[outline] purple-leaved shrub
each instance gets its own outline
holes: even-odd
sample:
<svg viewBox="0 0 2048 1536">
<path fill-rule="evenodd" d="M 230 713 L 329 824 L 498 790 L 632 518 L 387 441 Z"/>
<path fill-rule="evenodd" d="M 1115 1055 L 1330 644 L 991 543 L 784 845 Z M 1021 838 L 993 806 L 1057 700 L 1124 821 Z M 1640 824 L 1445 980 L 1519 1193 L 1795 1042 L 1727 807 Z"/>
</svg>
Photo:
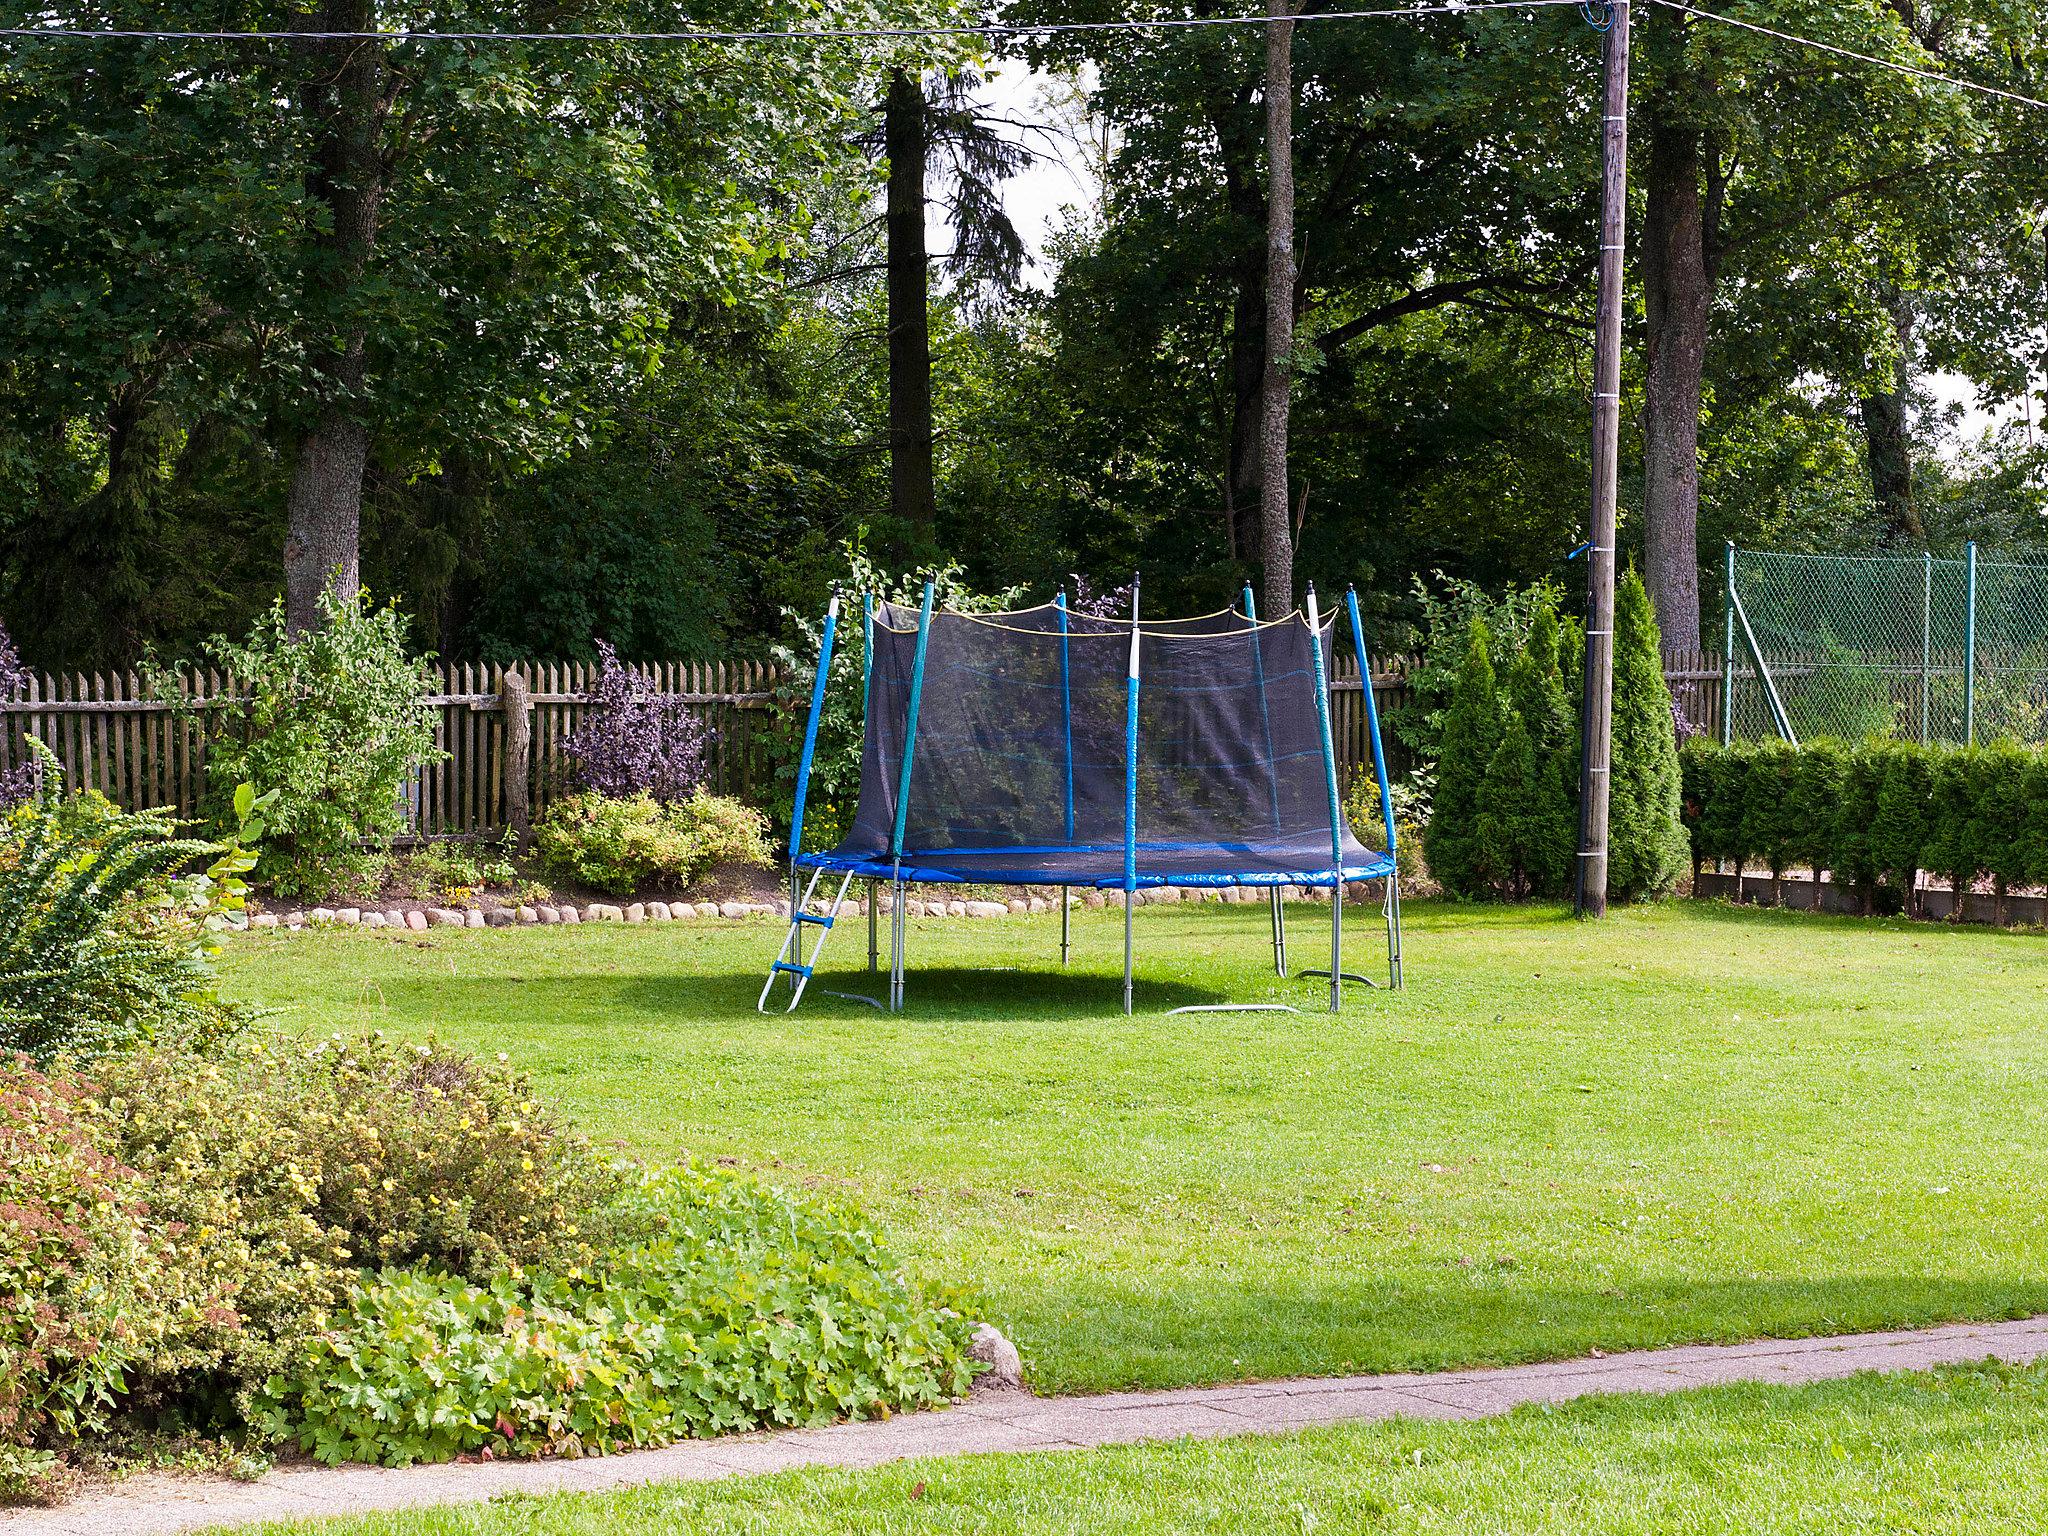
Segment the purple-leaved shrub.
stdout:
<svg viewBox="0 0 2048 1536">
<path fill-rule="evenodd" d="M 0 775 L 0 810 L 34 799 L 41 789 L 43 765 L 41 757 L 31 756 L 28 760 Z M 0 625 L 0 700 L 13 700 L 22 696 L 30 675 L 4 625 Z"/>
<path fill-rule="evenodd" d="M 587 698 L 595 708 L 563 742 L 561 750 L 570 763 L 570 775 L 576 786 L 618 799 L 644 792 L 661 803 L 682 803 L 703 783 L 710 732 L 683 700 L 650 692 L 644 680 L 620 663 L 615 648 L 599 639 L 600 666 L 597 684 Z"/>
</svg>

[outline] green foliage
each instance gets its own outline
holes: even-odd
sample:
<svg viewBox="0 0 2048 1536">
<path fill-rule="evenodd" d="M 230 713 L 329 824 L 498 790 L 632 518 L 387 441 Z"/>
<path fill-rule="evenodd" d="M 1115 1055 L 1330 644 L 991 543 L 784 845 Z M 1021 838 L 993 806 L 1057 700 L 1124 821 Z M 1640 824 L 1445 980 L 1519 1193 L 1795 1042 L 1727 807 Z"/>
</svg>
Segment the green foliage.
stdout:
<svg viewBox="0 0 2048 1536">
<path fill-rule="evenodd" d="M 110 1116 L 75 1081 L 45 1075 L 16 1058 L 0 1061 L 0 1296 L 0 1497 L 32 1493 L 57 1470 L 57 1450 L 78 1437 L 102 1431 L 129 1364 L 148 1349 L 159 1278 L 158 1235 L 149 1230 L 147 1197 L 138 1176 L 106 1153 Z"/>
<path fill-rule="evenodd" d="M 2048 753 L 2005 743 L 1984 747 L 1871 740 L 1852 745 L 1821 738 L 1795 750 L 1778 742 L 1725 747 L 1695 740 L 1683 750 L 1688 824 L 1695 861 L 1761 862 L 1775 873 L 1796 867 L 1826 873 L 1839 885 L 1859 891 L 1866 911 L 1876 908 L 1880 891 L 1891 909 L 1910 904 L 1919 872 L 1925 870 L 1965 893 L 1988 879 L 1999 896 L 2015 886 L 2048 884 Z"/>
<path fill-rule="evenodd" d="M 339 1035 L 311 1042 L 253 1040 L 224 1054 L 148 1050 L 104 1062 L 94 1080 L 115 1131 L 109 1149 L 139 1174 L 175 1295 L 207 1297 L 207 1305 L 183 1309 L 132 1375 L 138 1396 L 233 1422 L 240 1402 L 347 1298 L 359 1270 L 402 1264 L 484 1280 L 510 1266 L 588 1263 L 602 1237 L 601 1207 L 619 1185 L 583 1137 L 567 1125 L 520 1072 L 439 1046 Z"/>
<path fill-rule="evenodd" d="M 1411 595 L 1420 615 L 1417 664 L 1406 675 L 1409 703 L 1389 712 L 1384 724 L 1389 735 L 1408 749 L 1417 762 L 1432 762 L 1440 756 L 1447 716 L 1468 651 L 1473 622 L 1485 624 L 1490 646 L 1505 656 L 1528 647 L 1540 615 L 1548 614 L 1551 660 L 1557 663 L 1556 592 L 1541 582 L 1521 589 L 1510 585 L 1496 597 L 1476 583 L 1438 571 L 1431 582 L 1415 577 Z"/>
<path fill-rule="evenodd" d="M 239 698 L 232 706 L 197 711 L 177 672 L 158 670 L 153 679 L 157 691 L 183 713 L 200 713 L 209 730 L 207 773 L 215 816 L 226 821 L 233 794 L 245 782 L 273 800 L 257 874 L 284 895 L 306 896 L 342 893 L 372 885 L 383 871 L 391 841 L 405 826 L 402 792 L 411 769 L 444 756 L 434 744 L 433 677 L 425 662 L 407 653 L 405 620 L 394 605 L 375 607 L 366 591 L 350 597 L 322 594 L 323 626 L 295 634 L 287 626 L 280 600 L 240 643 L 216 635 L 204 648 L 206 659 L 233 677 Z"/>
<path fill-rule="evenodd" d="M 1395 848 L 1398 877 L 1407 882 L 1417 879 L 1423 872 L 1423 813 L 1427 804 L 1410 783 L 1394 783 L 1389 786 L 1397 835 Z M 1386 847 L 1386 832 L 1377 779 L 1368 765 L 1353 772 L 1345 797 L 1345 812 L 1357 836 L 1367 847 L 1382 850 Z"/>
<path fill-rule="evenodd" d="M 618 799 L 586 791 L 554 802 L 533 825 L 533 843 L 544 868 L 554 877 L 623 896 L 647 889 L 680 890 L 723 864 L 766 868 L 772 857 L 766 818 L 737 800 L 698 789 L 687 800 L 665 805 L 644 794 Z"/>
<path fill-rule="evenodd" d="M 252 1015 L 219 997 L 210 962 L 217 949 L 213 934 L 243 902 L 242 875 L 254 860 L 241 843 L 261 838 L 260 803 L 245 784 L 231 799 L 240 827 L 235 839 L 215 843 L 179 837 L 179 823 L 161 812 L 125 813 L 95 792 L 60 799 L 53 771 L 44 795 L 0 815 L 0 1051 L 24 1053 L 44 1065 L 59 1054 L 83 1060 L 148 1039 L 218 1042 L 241 1030 Z"/>
<path fill-rule="evenodd" d="M 1425 836 L 1426 861 L 1433 877 L 1449 892 L 1474 895 L 1486 889 L 1502 873 L 1489 859 L 1479 829 L 1480 795 L 1487 769 L 1502 737 L 1503 714 L 1490 653 L 1489 631 L 1484 619 L 1476 616 L 1470 622 L 1465 653 L 1444 718 L 1430 819 Z"/>
<path fill-rule="evenodd" d="M 1571 890 L 1577 838 L 1578 751 L 1576 718 L 1559 661 L 1566 631 L 1557 618 L 1554 593 L 1540 586 L 1500 607 L 1516 626 L 1510 635 L 1497 637 L 1479 613 L 1471 619 L 1467 652 L 1444 716 L 1428 834 L 1429 869 L 1448 891 L 1519 899 L 1531 895 L 1562 896 Z M 1499 675 L 1491 664 L 1496 653 L 1506 661 Z"/>
<path fill-rule="evenodd" d="M 1663 676 L 1659 637 L 1654 612 L 1639 573 L 1631 569 L 1616 588 L 1614 666 L 1608 850 L 1609 890 L 1624 898 L 1668 893 L 1684 870 L 1688 853 L 1680 816 L 1680 781 L 1671 698 Z"/>
<path fill-rule="evenodd" d="M 687 1167 L 645 1177 L 622 1204 L 621 1223 L 634 1237 L 588 1264 L 552 1272 L 505 1271 L 478 1285 L 451 1277 L 389 1271 L 360 1287 L 332 1329 L 307 1340 L 296 1358 L 264 1385 L 265 1422 L 324 1461 L 363 1460 L 398 1466 L 483 1452 L 499 1455 L 594 1454 L 743 1429 L 873 1417 L 941 1402 L 966 1390 L 972 1370 L 965 1353 L 971 1324 L 925 1295 L 857 1212 L 760 1186 L 734 1174 Z"/>
<path fill-rule="evenodd" d="M 448 840 L 426 841 L 392 859 L 385 876 L 388 889 L 442 905 L 466 905 L 488 888 L 510 888 L 520 895 L 545 896 L 546 887 L 522 879 L 513 858 L 517 850 L 516 834 L 508 832 L 499 840 L 473 844 Z"/>
</svg>

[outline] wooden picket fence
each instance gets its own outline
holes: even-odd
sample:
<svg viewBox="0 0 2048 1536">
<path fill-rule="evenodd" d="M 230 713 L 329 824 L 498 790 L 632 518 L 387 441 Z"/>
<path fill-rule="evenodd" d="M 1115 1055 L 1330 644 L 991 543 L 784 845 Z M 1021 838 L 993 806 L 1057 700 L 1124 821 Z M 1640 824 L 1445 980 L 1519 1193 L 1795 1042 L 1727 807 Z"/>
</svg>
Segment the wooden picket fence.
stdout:
<svg viewBox="0 0 2048 1536">
<path fill-rule="evenodd" d="M 562 785 L 560 745 L 586 712 L 598 669 L 594 663 L 531 664 L 515 669 L 525 684 L 523 704 L 508 709 L 506 668 L 453 663 L 436 666 L 439 691 L 432 695 L 435 745 L 447 756 L 414 772 L 404 792 L 409 834 L 423 837 L 472 836 L 499 831 L 546 805 Z M 151 697 L 136 673 L 32 675 L 21 698 L 0 705 L 0 774 L 12 769 L 31 755 L 25 737 L 38 736 L 60 759 L 67 789 L 94 789 L 126 808 L 163 807 L 194 815 L 204 795 L 207 731 L 197 718 L 165 700 Z M 773 772 L 768 749 L 778 668 L 763 662 L 661 663 L 633 668 L 659 694 L 684 699 L 712 730 L 708 782 L 721 793 L 764 798 Z M 186 676 L 184 701 L 201 715 L 239 699 L 231 678 L 206 670 Z M 507 763 L 524 767 L 508 782 Z"/>
<path fill-rule="evenodd" d="M 543 808 L 562 787 L 560 744 L 586 713 L 597 670 L 594 663 L 522 664 L 511 686 L 504 667 L 449 663 L 436 667 L 441 690 L 433 695 L 435 742 L 447 757 L 416 772 L 405 790 L 408 831 L 416 837 L 465 837 L 497 833 Z M 0 774 L 28 757 L 27 735 L 39 737 L 60 758 L 67 788 L 93 788 L 124 807 L 163 807 L 194 815 L 205 790 L 206 732 L 188 715 L 149 695 L 133 672 L 32 676 L 21 699 L 0 702 Z M 709 781 L 714 790 L 760 803 L 767 799 L 774 771 L 769 748 L 783 672 L 772 663 L 741 662 L 643 664 L 632 669 L 659 695 L 682 698 L 712 730 Z M 1340 652 L 1331 679 L 1333 736 L 1344 780 L 1371 761 L 1357 660 Z M 1718 731 L 1721 679 L 1719 658 L 1700 652 L 1671 652 L 1665 658 L 1667 678 L 1688 721 L 1704 731 Z M 1388 713 L 1410 702 L 1408 679 L 1417 657 L 1373 658 L 1370 677 L 1391 773 L 1399 775 L 1413 765 L 1384 724 Z M 203 671 L 187 677 L 188 702 L 204 711 L 236 702 L 232 678 Z"/>
</svg>

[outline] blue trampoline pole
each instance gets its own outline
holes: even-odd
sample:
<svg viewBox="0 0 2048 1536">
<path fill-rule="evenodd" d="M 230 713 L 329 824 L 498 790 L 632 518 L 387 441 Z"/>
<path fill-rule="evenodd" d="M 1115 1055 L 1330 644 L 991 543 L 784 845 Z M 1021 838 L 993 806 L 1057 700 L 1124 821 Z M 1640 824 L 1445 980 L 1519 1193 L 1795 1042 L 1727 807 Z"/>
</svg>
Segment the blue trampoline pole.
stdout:
<svg viewBox="0 0 2048 1536">
<path fill-rule="evenodd" d="M 1137 885 L 1135 824 L 1137 775 L 1138 706 L 1140 676 L 1139 581 L 1134 574 L 1132 589 L 1131 638 L 1127 682 L 1127 708 L 1125 756 L 1124 938 L 1123 1010 L 1127 1017 L 1133 1012 L 1133 937 L 1132 914 Z"/>
<path fill-rule="evenodd" d="M 1307 588 L 1307 619 L 1312 658 L 1316 708 L 1330 816 L 1333 855 L 1331 903 L 1332 910 L 1331 1013 L 1339 1011 L 1343 973 L 1341 949 L 1343 893 L 1342 809 L 1338 786 L 1325 670 L 1320 641 L 1320 616 L 1313 584 Z"/>
<path fill-rule="evenodd" d="M 1069 846 L 1074 841 L 1074 786 L 1069 621 L 1065 594 L 1063 588 L 1055 597 L 1059 626 L 1061 694 L 1063 725 L 1065 793 L 1064 838 Z M 1063 885 L 1059 889 L 1061 916 L 1060 954 L 1063 968 L 1070 963 L 1071 935 L 1070 887 Z"/>
<path fill-rule="evenodd" d="M 863 593 L 863 643 L 861 721 L 864 758 L 874 656 L 874 598 L 872 592 Z M 867 882 L 868 972 L 872 975 L 877 968 L 878 881 L 870 877 Z"/>
<path fill-rule="evenodd" d="M 904 988 L 903 971 L 905 931 L 903 887 L 901 872 L 916 737 L 936 584 L 928 580 L 924 587 L 913 665 L 891 848 L 892 864 L 892 969 L 890 995 L 890 1011 L 900 1010 Z"/>
<path fill-rule="evenodd" d="M 809 777 L 811 773 L 824 700 L 826 694 L 840 604 L 836 593 L 830 600 L 822 634 L 819 656 L 794 793 L 792 824 L 789 849 L 792 915 L 798 910 L 798 865 L 805 815 Z"/>
<path fill-rule="evenodd" d="M 1386 836 L 1386 856 L 1394 866 L 1386 877 L 1389 955 L 1389 980 L 1392 990 L 1402 987 L 1397 836 L 1368 654 L 1365 645 L 1354 585 L 1346 592 L 1346 606 L 1359 667 L 1370 744 Z"/>
<path fill-rule="evenodd" d="M 1258 629 L 1256 602 L 1252 586 L 1247 581 L 1242 594 L 1244 612 L 1248 621 L 1254 679 L 1258 694 L 1267 764 L 1268 784 L 1275 835 L 1281 830 L 1277 791 L 1277 769 L 1271 733 L 1270 712 L 1263 669 L 1262 645 Z M 1267 888 L 1276 974 L 1284 979 L 1287 973 L 1286 960 L 1285 918 L 1280 886 L 1272 885 Z"/>
</svg>

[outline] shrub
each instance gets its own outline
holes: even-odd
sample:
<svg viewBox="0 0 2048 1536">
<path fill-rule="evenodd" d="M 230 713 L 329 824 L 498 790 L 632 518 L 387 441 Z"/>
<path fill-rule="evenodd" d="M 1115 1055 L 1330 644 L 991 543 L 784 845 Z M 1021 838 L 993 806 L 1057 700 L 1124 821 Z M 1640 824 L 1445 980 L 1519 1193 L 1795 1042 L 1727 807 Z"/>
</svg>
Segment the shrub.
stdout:
<svg viewBox="0 0 2048 1536">
<path fill-rule="evenodd" d="M 46 764 L 44 757 L 39 752 L 7 772 L 0 774 L 0 811 L 37 796 L 41 791 Z M 30 675 L 4 625 L 0 625 L 0 701 L 11 701 L 23 696 Z"/>
<path fill-rule="evenodd" d="M 1389 785 L 1397 832 L 1396 855 L 1398 878 L 1413 881 L 1423 873 L 1421 818 L 1416 813 L 1417 792 L 1411 784 L 1402 783 Z M 1353 772 L 1346 796 L 1345 811 L 1357 836 L 1370 849 L 1385 850 L 1386 834 L 1376 777 L 1368 766 Z"/>
<path fill-rule="evenodd" d="M 1446 890 L 1455 894 L 1481 894 L 1499 873 L 1489 862 L 1478 824 L 1480 793 L 1485 774 L 1501 738 L 1503 715 L 1490 654 L 1490 637 L 1483 618 L 1473 618 L 1464 659 L 1444 720 L 1430 820 L 1425 836 L 1425 852 L 1430 871 Z"/>
<path fill-rule="evenodd" d="M 561 743 L 572 785 L 616 799 L 645 794 L 661 804 L 685 801 L 703 782 L 709 731 L 690 706 L 682 698 L 654 693 L 644 679 L 621 664 L 615 650 L 607 641 L 598 640 L 599 674 L 588 699 L 593 709 Z"/>
<path fill-rule="evenodd" d="M 245 787 L 235 800 L 242 830 L 226 845 L 179 837 L 179 824 L 161 812 L 126 813 L 92 791 L 65 799 L 42 797 L 0 814 L 0 1051 L 21 1052 L 44 1064 L 60 1053 L 86 1060 L 143 1038 L 217 1040 L 241 1030 L 253 1014 L 220 998 L 210 962 L 217 949 L 211 933 L 243 902 L 240 876 L 253 862 L 238 840 L 262 835 L 255 799 Z M 211 861 L 203 872 L 180 874 L 201 858 Z"/>
<path fill-rule="evenodd" d="M 150 1347 L 158 1268 L 140 1178 L 104 1150 L 111 1133 L 107 1113 L 74 1081 L 51 1078 L 17 1058 L 0 1063 L 0 1494 L 32 1494 L 54 1471 L 64 1442 L 104 1429 L 127 1365 Z"/>
<path fill-rule="evenodd" d="M 243 697 L 230 707 L 194 711 L 176 672 L 155 671 L 151 686 L 188 716 L 198 715 L 209 734 L 207 769 L 211 812 L 225 825 L 231 794 L 244 781 L 277 796 L 257 873 L 283 894 L 309 896 L 370 888 L 382 874 L 392 840 L 406 825 L 401 793 L 411 769 L 444 756 L 434 744 L 433 675 L 425 662 L 407 654 L 405 620 L 395 606 L 373 607 L 366 592 L 343 597 L 330 592 L 320 598 L 325 623 L 315 630 L 292 632 L 279 602 L 241 643 L 216 636 L 204 648 L 208 660 L 234 677 Z"/>
<path fill-rule="evenodd" d="M 502 840 L 471 844 L 453 841 L 427 841 L 393 858 L 385 876 L 388 889 L 442 905 L 467 905 L 489 887 L 510 888 L 522 897 L 545 898 L 547 887 L 522 879 L 514 860 L 517 842 L 516 834 L 507 832 Z"/>
<path fill-rule="evenodd" d="M 1616 593 L 1608 854 L 1609 887 L 1621 897 L 1657 895 L 1670 890 L 1686 866 L 1687 846 L 1680 820 L 1680 780 L 1671 698 L 1663 676 L 1660 643 L 1654 612 L 1640 575 L 1631 568 Z"/>
<path fill-rule="evenodd" d="M 624 896 L 649 888 L 677 889 L 688 885 L 717 865 L 731 863 L 766 866 L 771 857 L 766 818 L 737 801 L 698 790 L 680 804 L 664 805 L 645 793 L 620 800 L 588 792 L 559 800 L 534 822 L 534 848 L 550 875 Z"/>
<path fill-rule="evenodd" d="M 362 1286 L 332 1330 L 309 1339 L 299 1357 L 264 1386 L 265 1422 L 324 1461 L 365 1460 L 400 1465 L 479 1452 L 520 1455 L 599 1453 L 734 1430 L 876 1416 L 946 1400 L 967 1388 L 969 1325 L 914 1285 L 858 1213 L 759 1186 L 736 1175 L 686 1168 L 646 1178 L 624 1205 L 638 1238 L 589 1265 L 543 1273 L 506 1272 L 483 1284 L 391 1271 Z"/>
<path fill-rule="evenodd" d="M 1509 587 L 1496 597 L 1473 582 L 1435 571 L 1433 584 L 1416 576 L 1412 594 L 1421 614 L 1417 664 L 1406 677 L 1410 703 L 1390 712 L 1385 723 L 1389 735 L 1406 747 L 1416 762 L 1436 761 L 1444 749 L 1442 740 L 1475 622 L 1487 630 L 1490 650 L 1502 671 L 1506 658 L 1525 649 L 1540 610 L 1549 609 L 1555 618 L 1556 591 L 1544 582 L 1524 588 Z"/>
<path fill-rule="evenodd" d="M 358 1269 L 404 1264 L 481 1280 L 514 1266 L 587 1264 L 604 1238 L 593 1216 L 619 1185 L 585 1140 L 537 1098 L 524 1075 L 432 1044 L 403 1044 L 372 1035 L 310 1042 L 252 1042 L 222 1056 L 156 1050 L 103 1064 L 98 1089 L 119 1130 L 118 1153 L 142 1177 L 153 1218 L 175 1234 L 167 1259 L 189 1292 L 222 1280 L 221 1309 L 188 1315 L 139 1371 L 139 1391 L 232 1421 L 236 1398 L 276 1369 L 348 1297 Z"/>
</svg>

